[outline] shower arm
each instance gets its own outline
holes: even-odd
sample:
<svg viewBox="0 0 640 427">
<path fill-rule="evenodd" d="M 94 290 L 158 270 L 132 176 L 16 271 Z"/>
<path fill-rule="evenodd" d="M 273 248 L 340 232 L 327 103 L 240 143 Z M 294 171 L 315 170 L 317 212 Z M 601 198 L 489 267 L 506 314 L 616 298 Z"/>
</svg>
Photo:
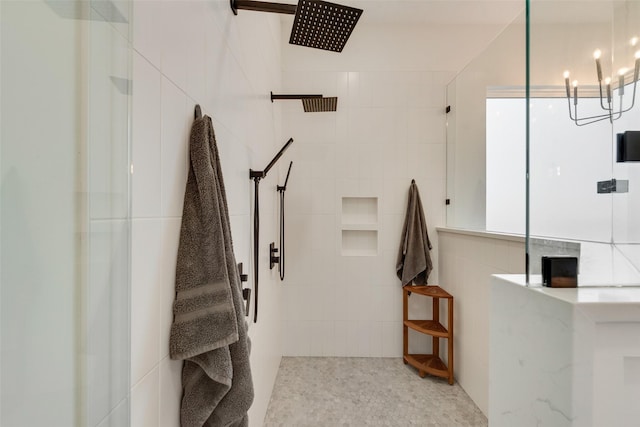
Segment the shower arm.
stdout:
<svg viewBox="0 0 640 427">
<path fill-rule="evenodd" d="M 255 180 L 256 179 L 260 179 L 265 178 L 268 172 L 273 166 L 277 162 L 284 152 L 290 145 L 294 141 L 293 138 L 290 138 L 266 167 L 261 171 L 255 171 L 250 168 L 250 178 Z"/>
<path fill-rule="evenodd" d="M 230 4 L 234 15 L 238 14 L 237 10 L 248 10 L 262 12 L 266 12 L 283 14 L 296 15 L 297 5 L 284 4 L 258 1 L 244 0 L 230 0 Z"/>
<path fill-rule="evenodd" d="M 286 94 L 273 94 L 273 92 L 272 91 L 270 97 L 272 102 L 275 100 L 300 100 L 304 99 L 323 98 L 323 95 L 319 94 L 290 94 L 292 95 Z"/>
<path fill-rule="evenodd" d="M 250 168 L 250 179 L 254 179 L 254 267 L 254 323 L 257 323 L 258 305 L 258 297 L 259 269 L 258 265 L 259 233 L 259 184 L 260 180 L 266 177 L 268 172 L 282 155 L 287 148 L 293 143 L 293 138 L 290 138 L 286 143 L 266 167 L 261 171 L 255 171 Z"/>
</svg>

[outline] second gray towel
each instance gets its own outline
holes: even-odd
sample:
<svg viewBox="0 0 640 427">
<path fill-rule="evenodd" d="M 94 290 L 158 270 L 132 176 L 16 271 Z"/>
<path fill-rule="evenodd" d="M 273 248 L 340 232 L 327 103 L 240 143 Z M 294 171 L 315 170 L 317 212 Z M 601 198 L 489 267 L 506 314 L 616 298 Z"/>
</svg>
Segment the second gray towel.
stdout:
<svg viewBox="0 0 640 427">
<path fill-rule="evenodd" d="M 396 266 L 397 276 L 401 281 L 402 286 L 413 283 L 417 285 L 426 285 L 430 273 L 433 268 L 430 253 L 432 246 L 428 237 L 427 226 L 417 185 L 412 181 L 409 191 L 409 195 L 407 208 Z"/>
</svg>

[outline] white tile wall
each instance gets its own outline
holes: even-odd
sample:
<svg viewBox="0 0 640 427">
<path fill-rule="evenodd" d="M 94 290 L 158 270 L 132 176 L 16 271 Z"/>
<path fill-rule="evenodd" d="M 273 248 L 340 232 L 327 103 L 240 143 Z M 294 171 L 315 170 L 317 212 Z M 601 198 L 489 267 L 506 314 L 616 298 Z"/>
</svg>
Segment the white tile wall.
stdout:
<svg viewBox="0 0 640 427">
<path fill-rule="evenodd" d="M 133 74 L 137 77 L 134 95 L 137 99 L 142 99 L 146 102 L 135 102 L 133 114 L 136 120 L 133 130 L 133 140 L 137 142 L 132 147 L 135 164 L 135 179 L 132 184 L 132 198 L 135 202 L 132 207 L 133 217 L 159 217 L 161 212 L 161 188 L 160 184 L 162 175 L 161 164 L 161 74 L 143 55 L 134 55 Z"/>
<path fill-rule="evenodd" d="M 282 144 L 278 123 L 281 105 L 269 102 L 269 90 L 279 91 L 281 78 L 280 29 L 277 16 L 247 12 L 234 17 L 226 0 L 162 1 L 143 0 L 134 2 L 133 115 L 133 181 L 131 381 L 131 426 L 179 427 L 182 362 L 169 360 L 168 347 L 174 295 L 174 278 L 184 193 L 189 164 L 188 139 L 195 104 L 199 102 L 204 113 L 212 117 L 225 180 L 236 258 L 251 272 L 251 206 L 253 185 L 248 178 L 248 169 L 263 167 Z M 263 265 L 265 248 L 261 248 L 261 301 L 259 323 L 249 325 L 252 342 L 252 362 L 256 398 L 249 415 L 251 426 L 261 426 L 281 356 L 281 299 L 275 279 Z M 275 210 L 277 171 L 265 181 L 261 184 L 261 247 L 277 237 Z M 331 189 L 320 186 L 319 203 L 332 198 Z"/>
<path fill-rule="evenodd" d="M 160 292 L 161 278 L 162 246 L 161 219 L 134 219 L 132 227 L 132 255 L 131 304 L 132 308 L 131 325 L 131 349 L 132 353 L 131 362 L 131 380 L 132 386 L 137 384 L 141 379 L 157 366 L 159 358 L 160 322 Z"/>
<path fill-rule="evenodd" d="M 250 414 L 252 425 L 261 425 L 282 351 L 287 355 L 350 356 L 400 356 L 402 347 L 401 292 L 395 273 L 395 261 L 410 179 L 417 179 L 435 248 L 432 254 L 436 266 L 430 281 L 436 284 L 439 274 L 436 227 L 444 224 L 444 87 L 470 54 L 442 55 L 448 47 L 429 42 L 423 55 L 415 55 L 415 47 L 400 40 L 430 40 L 443 29 L 383 28 L 387 37 L 380 40 L 380 29 L 360 28 L 343 55 L 325 55 L 285 44 L 289 29 L 278 17 L 244 11 L 233 17 L 227 0 L 174 2 L 141 1 L 134 2 L 134 55 L 133 188 L 132 415 L 133 425 L 177 425 L 180 366 L 167 358 L 167 339 L 171 320 L 172 286 L 184 189 L 188 167 L 188 134 L 195 102 L 213 118 L 226 182 L 236 257 L 250 267 L 252 186 L 246 175 L 248 168 L 262 168 L 290 136 L 296 141 L 280 163 L 279 171 L 261 183 L 260 321 L 250 328 L 256 399 Z M 370 257 L 341 257 L 340 200 L 342 195 L 379 197 L 378 254 Z M 289 160 L 295 160 L 286 197 L 287 209 L 286 281 L 283 288 L 275 272 L 266 268 L 268 242 L 277 240 L 277 202 L 274 182 L 281 183 Z M 339 97 L 337 113 L 304 114 L 298 101 L 269 102 L 269 91 L 284 93 L 304 91 Z M 459 29 L 447 42 L 475 53 L 479 38 L 463 44 L 477 29 Z M 411 315 L 424 315 L 426 308 L 416 300 L 411 305 Z"/>
<path fill-rule="evenodd" d="M 142 427 L 155 427 L 159 425 L 160 405 L 158 392 L 159 388 L 159 369 L 157 365 L 131 389 L 131 425 Z"/>
<path fill-rule="evenodd" d="M 523 237 L 510 240 L 488 233 L 483 236 L 461 234 L 455 230 L 439 229 L 438 234 L 439 252 L 438 262 L 440 274 L 440 285 L 454 296 L 454 375 L 457 381 L 465 390 L 484 414 L 488 415 L 489 369 L 489 347 L 490 279 L 492 274 L 513 273 L 525 273 L 525 250 Z M 446 309 L 440 313 L 445 316 Z"/>
<path fill-rule="evenodd" d="M 383 356 L 400 356 L 402 352 L 402 292 L 394 271 L 411 178 L 417 179 L 434 248 L 432 255 L 435 267 L 430 279 L 430 283 L 438 283 L 438 237 L 434 227 L 444 225 L 445 172 L 445 86 L 461 65 L 455 55 L 441 55 L 437 64 L 429 59 L 431 53 L 442 49 L 434 44 L 415 41 L 431 39 L 426 29 L 362 25 L 352 36 L 344 53 L 333 56 L 315 56 L 309 50 L 283 46 L 283 86 L 286 93 L 311 92 L 338 97 L 338 111 L 333 113 L 304 113 L 298 102 L 287 103 L 282 115 L 283 137 L 295 137 L 298 148 L 294 153 L 294 170 L 310 171 L 312 175 L 292 174 L 287 200 L 287 269 L 284 292 L 287 305 L 296 307 L 287 311 L 283 328 L 285 332 L 284 355 Z M 342 195 L 378 197 L 377 250 L 372 256 L 342 256 L 341 199 Z M 319 310 L 322 317 L 309 334 L 320 334 L 321 338 L 310 343 L 306 335 L 299 333 L 299 322 L 311 322 Z M 416 299 L 410 305 L 411 315 L 428 315 L 428 309 Z M 467 30 L 447 31 L 454 38 L 463 38 Z M 288 29 L 286 21 L 283 25 L 283 42 Z M 414 55 L 417 45 L 425 55 Z M 381 40 L 379 31 L 384 31 L 385 37 Z"/>
</svg>

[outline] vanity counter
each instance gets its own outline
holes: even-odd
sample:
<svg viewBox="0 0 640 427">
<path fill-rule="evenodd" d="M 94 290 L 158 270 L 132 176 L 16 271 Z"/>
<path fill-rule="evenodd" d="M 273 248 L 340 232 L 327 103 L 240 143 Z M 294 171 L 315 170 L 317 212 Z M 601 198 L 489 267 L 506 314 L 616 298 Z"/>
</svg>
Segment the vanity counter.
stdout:
<svg viewBox="0 0 640 427">
<path fill-rule="evenodd" d="M 525 285 L 525 275 L 494 275 L 491 284 L 489 402 L 489 426 L 535 426 L 539 425 L 560 426 L 635 426 L 640 418 L 640 311 L 640 287 L 590 287 L 562 289 Z M 534 283 L 540 279 L 532 277 Z"/>
</svg>

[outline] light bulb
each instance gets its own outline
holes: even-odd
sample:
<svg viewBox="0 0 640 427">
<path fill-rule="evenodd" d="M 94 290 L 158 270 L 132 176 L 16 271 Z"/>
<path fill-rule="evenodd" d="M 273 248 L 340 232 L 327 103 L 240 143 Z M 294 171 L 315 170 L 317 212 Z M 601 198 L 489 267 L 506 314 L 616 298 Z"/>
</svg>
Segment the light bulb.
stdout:
<svg viewBox="0 0 640 427">
<path fill-rule="evenodd" d="M 638 42 L 638 40 L 639 40 L 637 36 L 635 36 L 631 38 L 630 41 L 631 46 L 635 47 Z"/>
<path fill-rule="evenodd" d="M 565 79 L 568 79 L 570 75 L 570 72 L 567 70 L 565 70 L 563 75 Z"/>
<path fill-rule="evenodd" d="M 627 72 L 627 68 L 621 68 L 618 72 L 619 77 L 618 78 L 618 86 L 619 94 L 620 96 L 624 95 L 625 77 L 625 76 Z"/>
<path fill-rule="evenodd" d="M 611 78 L 609 77 L 608 76 L 605 80 L 605 84 L 609 85 L 611 81 Z"/>
<path fill-rule="evenodd" d="M 594 59 L 598 60 L 599 58 L 600 60 L 601 55 L 601 51 L 598 49 L 596 49 L 593 54 Z"/>
<path fill-rule="evenodd" d="M 576 88 L 578 84 L 578 82 L 579 81 L 575 80 L 572 82 L 573 87 Z"/>
</svg>

